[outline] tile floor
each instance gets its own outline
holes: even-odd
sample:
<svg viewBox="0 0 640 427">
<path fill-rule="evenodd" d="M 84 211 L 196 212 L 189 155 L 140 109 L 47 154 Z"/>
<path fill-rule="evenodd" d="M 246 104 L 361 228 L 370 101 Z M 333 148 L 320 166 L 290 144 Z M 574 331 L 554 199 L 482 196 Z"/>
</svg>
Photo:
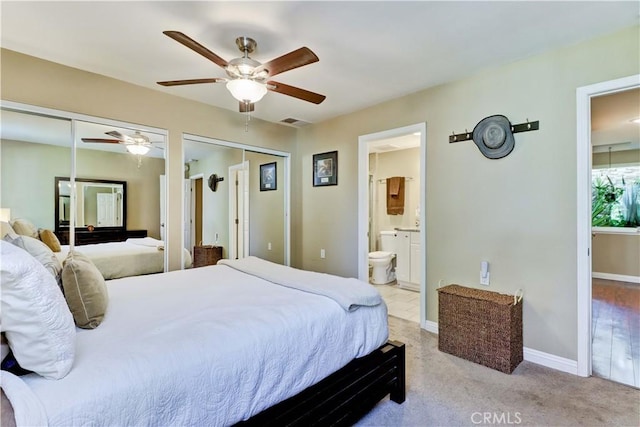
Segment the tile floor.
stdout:
<svg viewBox="0 0 640 427">
<path fill-rule="evenodd" d="M 419 323 L 420 321 L 419 314 L 420 316 L 420 294 L 417 292 L 399 288 L 396 284 L 392 283 L 393 284 L 381 285 L 374 285 L 380 293 L 388 307 L 388 314 L 399 318 Z"/>
</svg>

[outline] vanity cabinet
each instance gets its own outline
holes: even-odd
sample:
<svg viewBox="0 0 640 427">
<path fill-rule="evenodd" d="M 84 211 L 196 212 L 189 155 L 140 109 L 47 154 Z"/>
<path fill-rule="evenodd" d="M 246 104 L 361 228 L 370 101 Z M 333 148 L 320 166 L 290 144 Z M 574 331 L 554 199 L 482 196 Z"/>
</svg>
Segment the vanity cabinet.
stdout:
<svg viewBox="0 0 640 427">
<path fill-rule="evenodd" d="M 422 259 L 420 247 L 420 235 L 419 231 L 406 231 L 398 230 L 396 236 L 396 278 L 400 287 L 419 291 L 421 278 L 420 275 Z"/>
</svg>

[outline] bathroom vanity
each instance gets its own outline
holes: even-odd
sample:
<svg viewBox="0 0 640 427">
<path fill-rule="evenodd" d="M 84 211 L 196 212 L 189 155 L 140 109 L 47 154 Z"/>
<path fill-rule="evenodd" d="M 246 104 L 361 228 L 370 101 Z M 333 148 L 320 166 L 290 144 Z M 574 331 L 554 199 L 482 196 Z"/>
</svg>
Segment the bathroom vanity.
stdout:
<svg viewBox="0 0 640 427">
<path fill-rule="evenodd" d="M 420 230 L 413 228 L 396 228 L 396 277 L 399 287 L 416 291 L 420 291 L 421 271 L 422 258 L 420 244 Z"/>
</svg>

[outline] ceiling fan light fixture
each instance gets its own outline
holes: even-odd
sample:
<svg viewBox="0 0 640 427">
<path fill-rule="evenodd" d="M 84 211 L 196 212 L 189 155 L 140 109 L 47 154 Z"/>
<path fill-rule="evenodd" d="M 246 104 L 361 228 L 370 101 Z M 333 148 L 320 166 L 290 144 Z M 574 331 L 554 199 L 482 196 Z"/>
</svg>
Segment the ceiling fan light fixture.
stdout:
<svg viewBox="0 0 640 427">
<path fill-rule="evenodd" d="M 143 155 L 147 154 L 150 148 L 149 147 L 145 145 L 135 144 L 128 144 L 127 146 L 126 144 L 126 149 L 131 153 L 135 155 Z"/>
<path fill-rule="evenodd" d="M 253 103 L 260 101 L 267 92 L 267 88 L 264 83 L 260 83 L 250 79 L 235 79 L 237 80 L 232 80 L 227 83 L 227 88 L 231 93 L 233 97 L 239 101 Z"/>
</svg>

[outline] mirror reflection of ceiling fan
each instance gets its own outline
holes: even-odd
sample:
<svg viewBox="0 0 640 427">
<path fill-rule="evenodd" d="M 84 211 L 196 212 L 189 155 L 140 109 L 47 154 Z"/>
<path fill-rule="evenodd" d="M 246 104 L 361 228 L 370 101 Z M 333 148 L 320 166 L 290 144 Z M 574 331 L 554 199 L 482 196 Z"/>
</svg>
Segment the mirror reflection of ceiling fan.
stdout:
<svg viewBox="0 0 640 427">
<path fill-rule="evenodd" d="M 178 31 L 163 31 L 164 34 L 203 56 L 222 68 L 226 71 L 228 78 L 207 78 L 183 80 L 162 81 L 157 83 L 163 86 L 171 86 L 195 84 L 225 82 L 227 88 L 239 102 L 240 112 L 249 112 L 254 111 L 254 103 L 259 101 L 269 91 L 276 92 L 316 104 L 323 102 L 326 97 L 310 91 L 270 80 L 275 75 L 319 61 L 318 57 L 307 47 L 300 48 L 263 64 L 249 57 L 257 45 L 256 41 L 248 37 L 238 37 L 235 43 L 244 56 L 232 60 L 228 62 L 191 38 Z"/>
<path fill-rule="evenodd" d="M 116 139 L 96 138 L 81 138 L 84 143 L 100 143 L 119 144 L 123 144 L 130 153 L 137 155 L 145 155 L 152 148 L 161 150 L 164 149 L 153 144 L 159 144 L 159 142 L 151 142 L 147 136 L 140 133 L 140 131 L 136 131 L 131 135 L 126 135 L 114 130 L 115 131 L 104 132 Z"/>
</svg>

